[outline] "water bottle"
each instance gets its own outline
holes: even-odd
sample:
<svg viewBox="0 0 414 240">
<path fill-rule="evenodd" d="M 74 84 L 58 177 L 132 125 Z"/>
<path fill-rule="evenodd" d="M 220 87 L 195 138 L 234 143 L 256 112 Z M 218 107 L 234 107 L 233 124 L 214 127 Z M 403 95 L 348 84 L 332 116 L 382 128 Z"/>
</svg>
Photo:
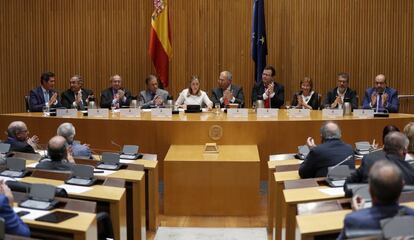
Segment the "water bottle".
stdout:
<svg viewBox="0 0 414 240">
<path fill-rule="evenodd" d="M 50 109 L 48 101 L 47 103 L 46 101 L 45 105 L 42 110 L 43 110 L 43 116 L 48 116 L 50 113 Z"/>
</svg>

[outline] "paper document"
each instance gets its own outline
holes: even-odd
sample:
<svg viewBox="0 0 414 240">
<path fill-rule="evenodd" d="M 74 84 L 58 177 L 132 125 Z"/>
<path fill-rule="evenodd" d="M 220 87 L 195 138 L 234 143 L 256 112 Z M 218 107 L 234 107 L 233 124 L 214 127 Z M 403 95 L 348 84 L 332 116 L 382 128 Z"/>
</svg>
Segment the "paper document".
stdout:
<svg viewBox="0 0 414 240">
<path fill-rule="evenodd" d="M 18 207 L 14 207 L 13 209 L 16 213 L 22 211 L 30 212 L 30 213 L 21 217 L 23 219 L 33 220 L 37 218 L 45 215 L 49 213 L 51 211 L 37 210 L 31 209 Z"/>
<path fill-rule="evenodd" d="M 96 171 L 100 171 L 99 173 L 95 173 L 94 171 L 94 176 L 107 176 L 117 171 L 106 170 L 98 169 L 94 170 Z M 124 161 L 120 160 L 121 163 Z M 132 161 L 128 161 L 126 162 L 130 162 Z M 104 172 L 101 172 L 102 171 Z"/>
<path fill-rule="evenodd" d="M 90 190 L 92 190 L 92 188 L 90 187 L 78 186 L 66 184 L 64 184 L 57 187 L 65 189 L 68 193 L 74 193 L 78 194 L 86 192 Z"/>
<path fill-rule="evenodd" d="M 318 190 L 325 194 L 332 196 L 344 196 L 345 194 L 343 188 L 344 187 L 339 187 L 335 188 L 323 188 Z"/>
</svg>

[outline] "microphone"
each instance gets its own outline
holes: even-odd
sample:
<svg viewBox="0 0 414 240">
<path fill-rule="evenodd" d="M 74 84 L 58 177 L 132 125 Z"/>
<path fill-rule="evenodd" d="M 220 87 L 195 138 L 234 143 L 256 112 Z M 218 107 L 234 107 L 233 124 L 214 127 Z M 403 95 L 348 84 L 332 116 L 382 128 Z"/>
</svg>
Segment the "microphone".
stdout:
<svg viewBox="0 0 414 240">
<path fill-rule="evenodd" d="M 112 140 L 111 139 L 111 144 L 119 148 L 119 152 L 121 152 L 122 149 L 121 145 L 118 144 Z"/>
<path fill-rule="evenodd" d="M 326 178 L 326 182 L 332 187 L 342 187 L 345 183 L 345 179 L 352 173 L 348 166 L 346 165 L 341 166 L 341 164 L 349 160 L 349 159 L 353 159 L 354 155 L 352 154 L 347 157 L 343 160 L 337 164 L 330 168 L 328 170 Z"/>
<path fill-rule="evenodd" d="M 352 154 L 348 156 L 343 160 L 337 164 L 330 168 L 331 171 L 333 169 L 345 162 L 354 157 L 354 154 Z"/>
</svg>

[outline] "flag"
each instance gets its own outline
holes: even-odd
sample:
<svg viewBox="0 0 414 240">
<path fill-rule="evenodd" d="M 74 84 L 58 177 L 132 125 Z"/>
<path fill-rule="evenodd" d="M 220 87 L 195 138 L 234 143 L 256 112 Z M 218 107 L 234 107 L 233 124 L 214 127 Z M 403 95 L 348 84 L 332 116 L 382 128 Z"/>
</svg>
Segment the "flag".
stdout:
<svg viewBox="0 0 414 240">
<path fill-rule="evenodd" d="M 266 65 L 267 45 L 264 10 L 264 0 L 253 0 L 254 2 L 253 10 L 252 33 L 251 46 L 252 44 L 252 57 L 255 64 L 255 78 L 256 82 L 260 81 L 263 70 Z"/>
<path fill-rule="evenodd" d="M 154 0 L 154 11 L 151 18 L 151 28 L 149 48 L 149 53 L 161 82 L 162 82 L 163 86 L 167 87 L 169 82 L 169 61 L 172 56 L 171 36 L 169 27 L 168 6 L 168 0 Z"/>
</svg>

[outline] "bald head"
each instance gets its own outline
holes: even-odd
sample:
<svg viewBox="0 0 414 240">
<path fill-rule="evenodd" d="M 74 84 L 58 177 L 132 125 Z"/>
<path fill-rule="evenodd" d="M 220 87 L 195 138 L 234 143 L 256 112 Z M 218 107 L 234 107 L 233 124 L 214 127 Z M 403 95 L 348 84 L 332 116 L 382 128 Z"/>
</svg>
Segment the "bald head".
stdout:
<svg viewBox="0 0 414 240">
<path fill-rule="evenodd" d="M 336 123 L 330 121 L 323 124 L 320 130 L 322 139 L 325 141 L 325 140 L 334 139 L 341 139 L 341 131 L 339 127 Z"/>
<path fill-rule="evenodd" d="M 27 136 L 27 127 L 25 123 L 21 121 L 14 121 L 9 124 L 7 131 L 8 137 L 14 138 L 20 141 L 22 141 L 26 140 Z"/>
<path fill-rule="evenodd" d="M 369 185 L 370 193 L 374 203 L 389 204 L 397 202 L 401 193 L 404 184 L 402 174 L 400 169 L 393 163 L 387 160 L 378 160 L 371 168 L 369 174 Z"/>
<path fill-rule="evenodd" d="M 231 83 L 232 79 L 232 75 L 231 72 L 227 71 L 222 71 L 220 74 L 218 81 L 218 84 L 220 88 L 224 90 L 228 88 L 228 87 Z"/>
<path fill-rule="evenodd" d="M 377 92 L 379 93 L 383 93 L 387 85 L 386 82 L 386 78 L 384 74 L 380 74 L 376 76 L 374 82 L 375 86 L 374 86 Z"/>
<path fill-rule="evenodd" d="M 408 139 L 403 133 L 394 131 L 389 133 L 385 136 L 384 143 L 384 151 L 389 154 L 398 154 L 403 156 L 406 154 L 409 143 Z"/>
<path fill-rule="evenodd" d="M 55 136 L 51 138 L 48 143 L 48 154 L 51 160 L 54 160 L 59 161 L 65 158 L 66 158 L 66 141 L 64 137 L 60 136 Z"/>
</svg>

